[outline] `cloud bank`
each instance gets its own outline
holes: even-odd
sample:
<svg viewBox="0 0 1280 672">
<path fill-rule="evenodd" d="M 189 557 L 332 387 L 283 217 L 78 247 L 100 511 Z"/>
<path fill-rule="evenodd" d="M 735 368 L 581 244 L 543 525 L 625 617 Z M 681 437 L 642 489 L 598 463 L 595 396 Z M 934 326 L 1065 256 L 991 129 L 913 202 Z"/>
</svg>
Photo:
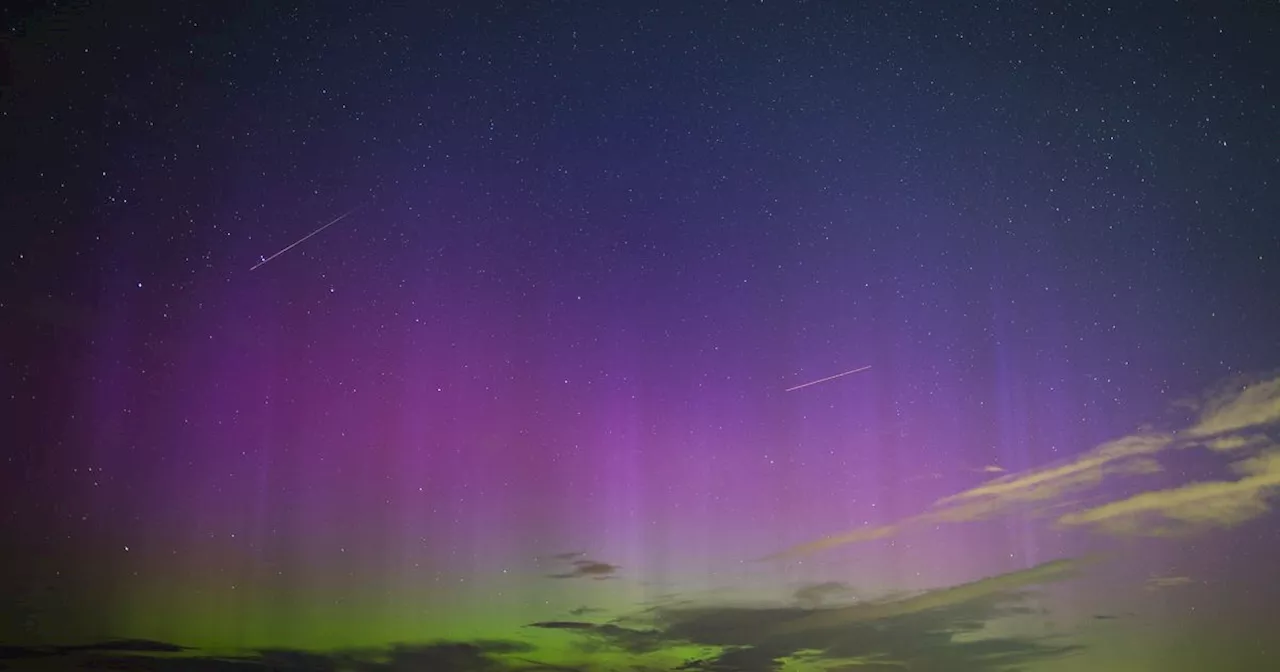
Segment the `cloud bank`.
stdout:
<svg viewBox="0 0 1280 672">
<path fill-rule="evenodd" d="M 734 606 L 668 607 L 644 611 L 644 619 L 623 619 L 602 623 L 564 620 L 529 623 L 528 632 L 558 633 L 568 643 L 553 651 L 537 647 L 540 638 L 433 642 L 354 651 L 255 650 L 232 655 L 213 655 L 162 642 L 137 640 L 45 649 L 0 648 L 0 664 L 11 669 L 103 669 L 157 672 L 198 669 L 208 672 L 398 672 L 402 670 L 430 670 L 434 672 L 520 672 L 537 670 L 575 672 L 687 670 L 705 672 L 779 672 L 783 670 L 947 670 L 953 672 L 996 672 L 1078 652 L 1076 645 L 1044 637 L 992 636 L 982 631 L 992 619 L 1030 613 L 1022 603 L 1030 586 L 1071 578 L 1087 561 L 1059 560 L 1024 570 L 912 595 L 845 606 L 821 607 L 776 606 L 748 607 Z M 818 584 L 811 591 L 824 596 L 847 591 L 841 584 Z"/>
</svg>

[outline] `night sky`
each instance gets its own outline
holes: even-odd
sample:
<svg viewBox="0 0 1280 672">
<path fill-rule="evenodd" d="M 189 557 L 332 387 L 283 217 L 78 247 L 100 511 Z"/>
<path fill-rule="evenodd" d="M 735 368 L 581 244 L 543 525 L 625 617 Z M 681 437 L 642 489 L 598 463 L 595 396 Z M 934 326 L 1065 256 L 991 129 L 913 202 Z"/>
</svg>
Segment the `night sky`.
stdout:
<svg viewBox="0 0 1280 672">
<path fill-rule="evenodd" d="M 5 3 L 0 98 L 0 668 L 181 670 L 704 671 L 996 672 L 1258 670 L 1280 665 L 1280 581 L 1280 141 L 1280 6 L 1273 2 L 734 2 L 106 3 Z"/>
</svg>

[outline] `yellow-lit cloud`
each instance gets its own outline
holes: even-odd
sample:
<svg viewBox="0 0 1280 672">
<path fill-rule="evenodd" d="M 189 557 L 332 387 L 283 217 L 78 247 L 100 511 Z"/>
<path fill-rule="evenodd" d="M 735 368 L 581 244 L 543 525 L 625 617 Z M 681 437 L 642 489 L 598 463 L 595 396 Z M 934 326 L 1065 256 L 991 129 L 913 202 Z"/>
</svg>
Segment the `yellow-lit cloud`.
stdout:
<svg viewBox="0 0 1280 672">
<path fill-rule="evenodd" d="M 1229 527 L 1248 521 L 1269 511 L 1267 499 L 1280 485 L 1280 452 L 1273 452 L 1235 464 L 1236 471 L 1246 475 L 1237 481 L 1215 481 L 1195 483 L 1175 488 L 1146 492 L 1121 500 L 1061 516 L 1059 522 L 1066 525 L 1091 525 L 1113 534 L 1161 536 L 1215 527 Z"/>
<path fill-rule="evenodd" d="M 1280 423 L 1280 376 L 1270 380 L 1237 388 L 1220 395 L 1209 402 L 1199 421 L 1190 431 L 1191 435 L 1200 437 L 1217 435 Z"/>
<path fill-rule="evenodd" d="M 1254 434 L 1233 434 L 1212 438 L 1204 441 L 1204 445 L 1212 450 L 1220 452 L 1242 452 L 1263 449 L 1273 443 L 1263 432 Z"/>
<path fill-rule="evenodd" d="M 894 525 L 876 526 L 869 526 L 852 530 L 848 532 L 823 538 L 817 541 L 797 546 L 782 552 L 765 558 L 766 560 L 783 559 L 802 556 L 835 547 L 889 537 L 897 533 L 902 526 L 911 522 L 907 520 Z"/>
<path fill-rule="evenodd" d="M 1162 470 L 1157 458 L 1167 450 L 1203 446 L 1220 453 L 1255 454 L 1280 448 L 1268 433 L 1280 424 L 1280 377 L 1249 385 L 1237 385 L 1209 400 L 1192 426 L 1177 432 L 1139 432 L 1104 443 L 1069 461 L 1019 473 L 1011 473 L 939 500 L 928 511 L 894 523 L 854 530 L 791 548 L 773 557 L 795 557 L 843 545 L 887 538 L 914 524 L 976 521 L 1031 507 L 1042 513 L 1059 504 L 1066 494 L 1096 489 L 1109 476 L 1151 474 Z M 1280 468 L 1266 455 L 1236 464 L 1245 474 L 1240 480 L 1200 483 L 1141 493 L 1129 498 L 1061 516 L 1058 521 L 1067 525 L 1091 525 L 1112 533 L 1164 534 L 1237 524 L 1269 511 L 1267 495 L 1280 484 Z M 1143 520 L 1159 520 L 1163 526 L 1143 527 Z"/>
<path fill-rule="evenodd" d="M 976 520 L 1004 510 L 1015 504 L 1044 501 L 1058 498 L 1065 493 L 1095 487 L 1109 474 L 1138 474 L 1153 473 L 1161 470 L 1157 462 L 1145 456 L 1154 454 L 1170 445 L 1166 436 L 1135 436 L 1124 439 L 1122 446 L 1117 442 L 1106 444 L 1067 464 L 1007 476 L 940 500 L 935 505 L 934 518 L 940 520 Z"/>
</svg>

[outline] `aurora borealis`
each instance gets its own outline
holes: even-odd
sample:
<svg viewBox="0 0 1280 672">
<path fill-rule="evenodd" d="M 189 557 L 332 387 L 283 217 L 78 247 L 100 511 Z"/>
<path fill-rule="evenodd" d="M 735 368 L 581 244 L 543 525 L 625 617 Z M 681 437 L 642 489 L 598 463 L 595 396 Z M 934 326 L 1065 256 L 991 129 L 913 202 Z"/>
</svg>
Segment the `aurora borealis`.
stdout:
<svg viewBox="0 0 1280 672">
<path fill-rule="evenodd" d="M 0 475 L 0 669 L 772 671 L 1261 670 L 1280 662 L 1280 584 L 1273 579 L 1280 552 L 1280 169 L 1280 14 L 1269 4 L 812 2 L 179 4 L 25 3 L 3 10 L 0 314 L 5 440 Z"/>
</svg>

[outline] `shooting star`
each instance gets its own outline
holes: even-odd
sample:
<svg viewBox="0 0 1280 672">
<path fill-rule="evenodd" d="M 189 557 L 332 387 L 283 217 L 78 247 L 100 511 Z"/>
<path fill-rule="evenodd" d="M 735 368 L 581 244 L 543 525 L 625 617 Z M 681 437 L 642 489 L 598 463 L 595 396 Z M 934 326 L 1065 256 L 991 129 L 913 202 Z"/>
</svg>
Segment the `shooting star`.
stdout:
<svg viewBox="0 0 1280 672">
<path fill-rule="evenodd" d="M 363 206 L 363 204 L 356 206 L 279 251 L 269 257 L 263 258 L 249 270 L 255 270 L 283 254 L 345 218 Z"/>
<path fill-rule="evenodd" d="M 797 390 L 814 385 L 832 380 L 863 371 L 864 371 L 872 367 L 869 365 L 863 367 L 830 376 L 788 388 L 783 391 L 788 392 Z"/>
</svg>

